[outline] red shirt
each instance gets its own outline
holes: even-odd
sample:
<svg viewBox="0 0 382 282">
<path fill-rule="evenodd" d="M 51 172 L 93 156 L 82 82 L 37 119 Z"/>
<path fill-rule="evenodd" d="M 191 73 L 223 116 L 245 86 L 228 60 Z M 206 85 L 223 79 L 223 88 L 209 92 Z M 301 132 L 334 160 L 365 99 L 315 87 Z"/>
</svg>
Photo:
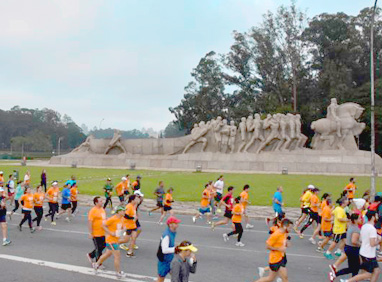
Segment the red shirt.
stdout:
<svg viewBox="0 0 382 282">
<path fill-rule="evenodd" d="M 224 201 L 228 206 L 227 208 L 226 206 L 226 211 L 232 211 L 233 207 L 233 196 L 231 194 L 227 194 L 223 197 L 222 201 Z"/>
</svg>

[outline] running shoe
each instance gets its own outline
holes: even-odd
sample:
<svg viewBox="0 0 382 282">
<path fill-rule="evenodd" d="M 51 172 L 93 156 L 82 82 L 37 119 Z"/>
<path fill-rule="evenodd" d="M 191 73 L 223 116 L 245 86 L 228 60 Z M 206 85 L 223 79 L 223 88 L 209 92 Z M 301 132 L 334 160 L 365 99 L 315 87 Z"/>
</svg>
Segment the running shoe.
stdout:
<svg viewBox="0 0 382 282">
<path fill-rule="evenodd" d="M 327 259 L 332 260 L 334 260 L 334 258 L 332 254 L 331 253 L 327 254 L 329 253 L 324 253 L 324 255 Z"/>
<path fill-rule="evenodd" d="M 255 227 L 254 226 L 248 223 L 246 226 L 247 229 L 251 229 Z"/>
<path fill-rule="evenodd" d="M 338 257 L 341 256 L 342 252 L 337 252 L 337 251 L 334 253 L 336 257 L 337 255 Z"/>
<path fill-rule="evenodd" d="M 223 236 L 223 240 L 226 242 L 229 241 L 229 236 L 228 235 L 224 233 L 222 236 Z"/>
<path fill-rule="evenodd" d="M 87 252 L 86 256 L 90 264 L 93 266 L 93 261 L 89 254 Z"/>
<path fill-rule="evenodd" d="M 319 247 L 320 246 L 321 248 L 322 242 L 322 241 L 318 241 L 317 243 Z"/>
<path fill-rule="evenodd" d="M 68 222 L 70 222 L 70 218 L 68 217 L 67 216 L 65 220 Z"/>
<path fill-rule="evenodd" d="M 211 221 L 207 221 L 206 223 L 207 225 L 211 225 L 213 223 Z"/>
<path fill-rule="evenodd" d="M 322 247 L 318 246 L 316 250 L 317 252 L 321 253 L 325 253 L 325 251 Z"/>
<path fill-rule="evenodd" d="M 2 246 L 6 246 L 12 243 L 11 242 L 9 239 L 5 239 L 7 240 L 3 240 Z"/>
<path fill-rule="evenodd" d="M 333 271 L 334 275 L 337 271 L 337 267 L 333 264 L 334 265 L 329 265 L 329 267 L 332 273 Z"/>
<path fill-rule="evenodd" d="M 316 241 L 311 237 L 310 239 L 309 237 L 309 241 L 314 245 L 316 245 Z"/>
<path fill-rule="evenodd" d="M 305 236 L 301 233 L 298 234 L 300 239 L 303 239 L 304 237 Z"/>
<path fill-rule="evenodd" d="M 92 263 L 92 268 L 93 268 L 96 273 L 99 267 L 99 265 L 95 262 Z"/>
<path fill-rule="evenodd" d="M 124 244 L 120 244 L 120 246 L 119 247 L 123 250 L 128 251 L 129 249 L 129 247 Z"/>
<path fill-rule="evenodd" d="M 42 229 L 42 226 L 38 226 L 37 229 L 39 231 L 43 230 Z"/>
<path fill-rule="evenodd" d="M 134 250 L 138 250 L 140 248 L 136 245 L 133 246 Z"/>
<path fill-rule="evenodd" d="M 116 275 L 118 279 L 121 279 L 125 277 L 125 273 L 122 271 L 118 272 L 117 271 Z"/>
<path fill-rule="evenodd" d="M 135 253 L 128 253 L 130 252 L 126 253 L 126 257 L 131 258 L 135 258 L 137 257 L 133 254 Z"/>
<path fill-rule="evenodd" d="M 280 277 L 276 279 L 276 282 L 282 282 L 282 279 Z"/>
<path fill-rule="evenodd" d="M 151 216 L 152 215 L 151 211 L 148 211 L 148 215 Z"/>
<path fill-rule="evenodd" d="M 196 223 L 196 216 L 193 216 L 192 219 L 193 223 Z"/>
<path fill-rule="evenodd" d="M 258 273 L 260 278 L 262 278 L 263 277 L 265 273 L 265 269 L 262 267 L 258 267 Z"/>
<path fill-rule="evenodd" d="M 211 230 L 214 231 L 215 229 L 215 223 L 213 221 L 211 225 Z"/>
<path fill-rule="evenodd" d="M 245 244 L 241 242 L 237 242 L 235 245 L 239 247 L 244 247 L 245 245 Z"/>
<path fill-rule="evenodd" d="M 33 233 L 37 230 L 34 228 L 30 228 L 30 232 Z"/>
<path fill-rule="evenodd" d="M 336 277 L 334 273 L 333 272 L 329 272 L 328 275 L 329 280 L 330 282 L 334 282 Z"/>
<path fill-rule="evenodd" d="M 51 225 L 56 226 L 56 222 L 54 220 L 53 222 L 52 220 Z"/>
</svg>

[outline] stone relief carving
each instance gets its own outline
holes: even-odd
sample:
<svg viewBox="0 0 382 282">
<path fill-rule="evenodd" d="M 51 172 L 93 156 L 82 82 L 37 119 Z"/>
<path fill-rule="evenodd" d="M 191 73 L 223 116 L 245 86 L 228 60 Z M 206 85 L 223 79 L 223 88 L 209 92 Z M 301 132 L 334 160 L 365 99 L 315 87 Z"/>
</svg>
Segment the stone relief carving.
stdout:
<svg viewBox="0 0 382 282">
<path fill-rule="evenodd" d="M 119 149 L 121 152 L 126 154 L 127 152 L 123 145 L 122 145 L 121 141 L 121 137 L 122 137 L 119 130 L 115 130 L 114 133 L 113 137 L 110 142 L 104 154 L 107 155 L 114 149 Z"/>
</svg>

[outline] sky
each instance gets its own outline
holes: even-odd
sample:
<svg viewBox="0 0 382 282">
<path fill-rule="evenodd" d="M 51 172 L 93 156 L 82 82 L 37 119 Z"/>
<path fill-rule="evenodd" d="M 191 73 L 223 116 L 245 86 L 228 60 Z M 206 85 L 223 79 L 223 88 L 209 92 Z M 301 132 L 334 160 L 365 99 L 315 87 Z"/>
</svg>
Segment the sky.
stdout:
<svg viewBox="0 0 382 282">
<path fill-rule="evenodd" d="M 6 0 L 0 2 L 0 109 L 7 110 L 16 105 L 27 108 L 50 108 L 69 116 L 79 125 L 85 124 L 89 127 L 114 128 L 125 130 L 148 128 L 160 130 L 175 118 L 167 108 L 177 106 L 183 97 L 185 87 L 191 79 L 190 73 L 204 55 L 212 50 L 218 53 L 227 53 L 233 41 L 232 30 L 244 32 L 261 22 L 263 14 L 269 10 L 274 11 L 281 5 L 288 5 L 290 0 L 111 0 L 32 0 Z M 372 6 L 375 1 L 353 0 L 299 0 L 296 5 L 311 17 L 323 13 L 343 12 L 354 15 L 367 6 Z"/>
</svg>

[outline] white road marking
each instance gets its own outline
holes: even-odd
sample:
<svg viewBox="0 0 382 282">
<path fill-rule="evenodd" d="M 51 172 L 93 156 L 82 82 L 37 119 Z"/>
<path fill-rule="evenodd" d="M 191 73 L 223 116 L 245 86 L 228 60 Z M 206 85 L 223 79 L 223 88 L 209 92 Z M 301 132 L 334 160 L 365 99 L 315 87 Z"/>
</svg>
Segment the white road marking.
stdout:
<svg viewBox="0 0 382 282">
<path fill-rule="evenodd" d="M 0 259 L 4 259 L 9 260 L 20 262 L 27 263 L 35 265 L 48 267 L 56 269 L 61 270 L 77 273 L 99 277 L 115 280 L 129 282 L 141 282 L 150 280 L 155 282 L 156 278 L 148 276 L 126 273 L 124 278 L 117 278 L 114 271 L 102 271 L 100 270 L 95 273 L 94 269 L 91 268 L 72 265 L 52 262 L 33 259 L 15 256 L 9 255 L 0 254 Z M 170 282 L 170 280 L 166 278 L 165 282 Z"/>
</svg>

